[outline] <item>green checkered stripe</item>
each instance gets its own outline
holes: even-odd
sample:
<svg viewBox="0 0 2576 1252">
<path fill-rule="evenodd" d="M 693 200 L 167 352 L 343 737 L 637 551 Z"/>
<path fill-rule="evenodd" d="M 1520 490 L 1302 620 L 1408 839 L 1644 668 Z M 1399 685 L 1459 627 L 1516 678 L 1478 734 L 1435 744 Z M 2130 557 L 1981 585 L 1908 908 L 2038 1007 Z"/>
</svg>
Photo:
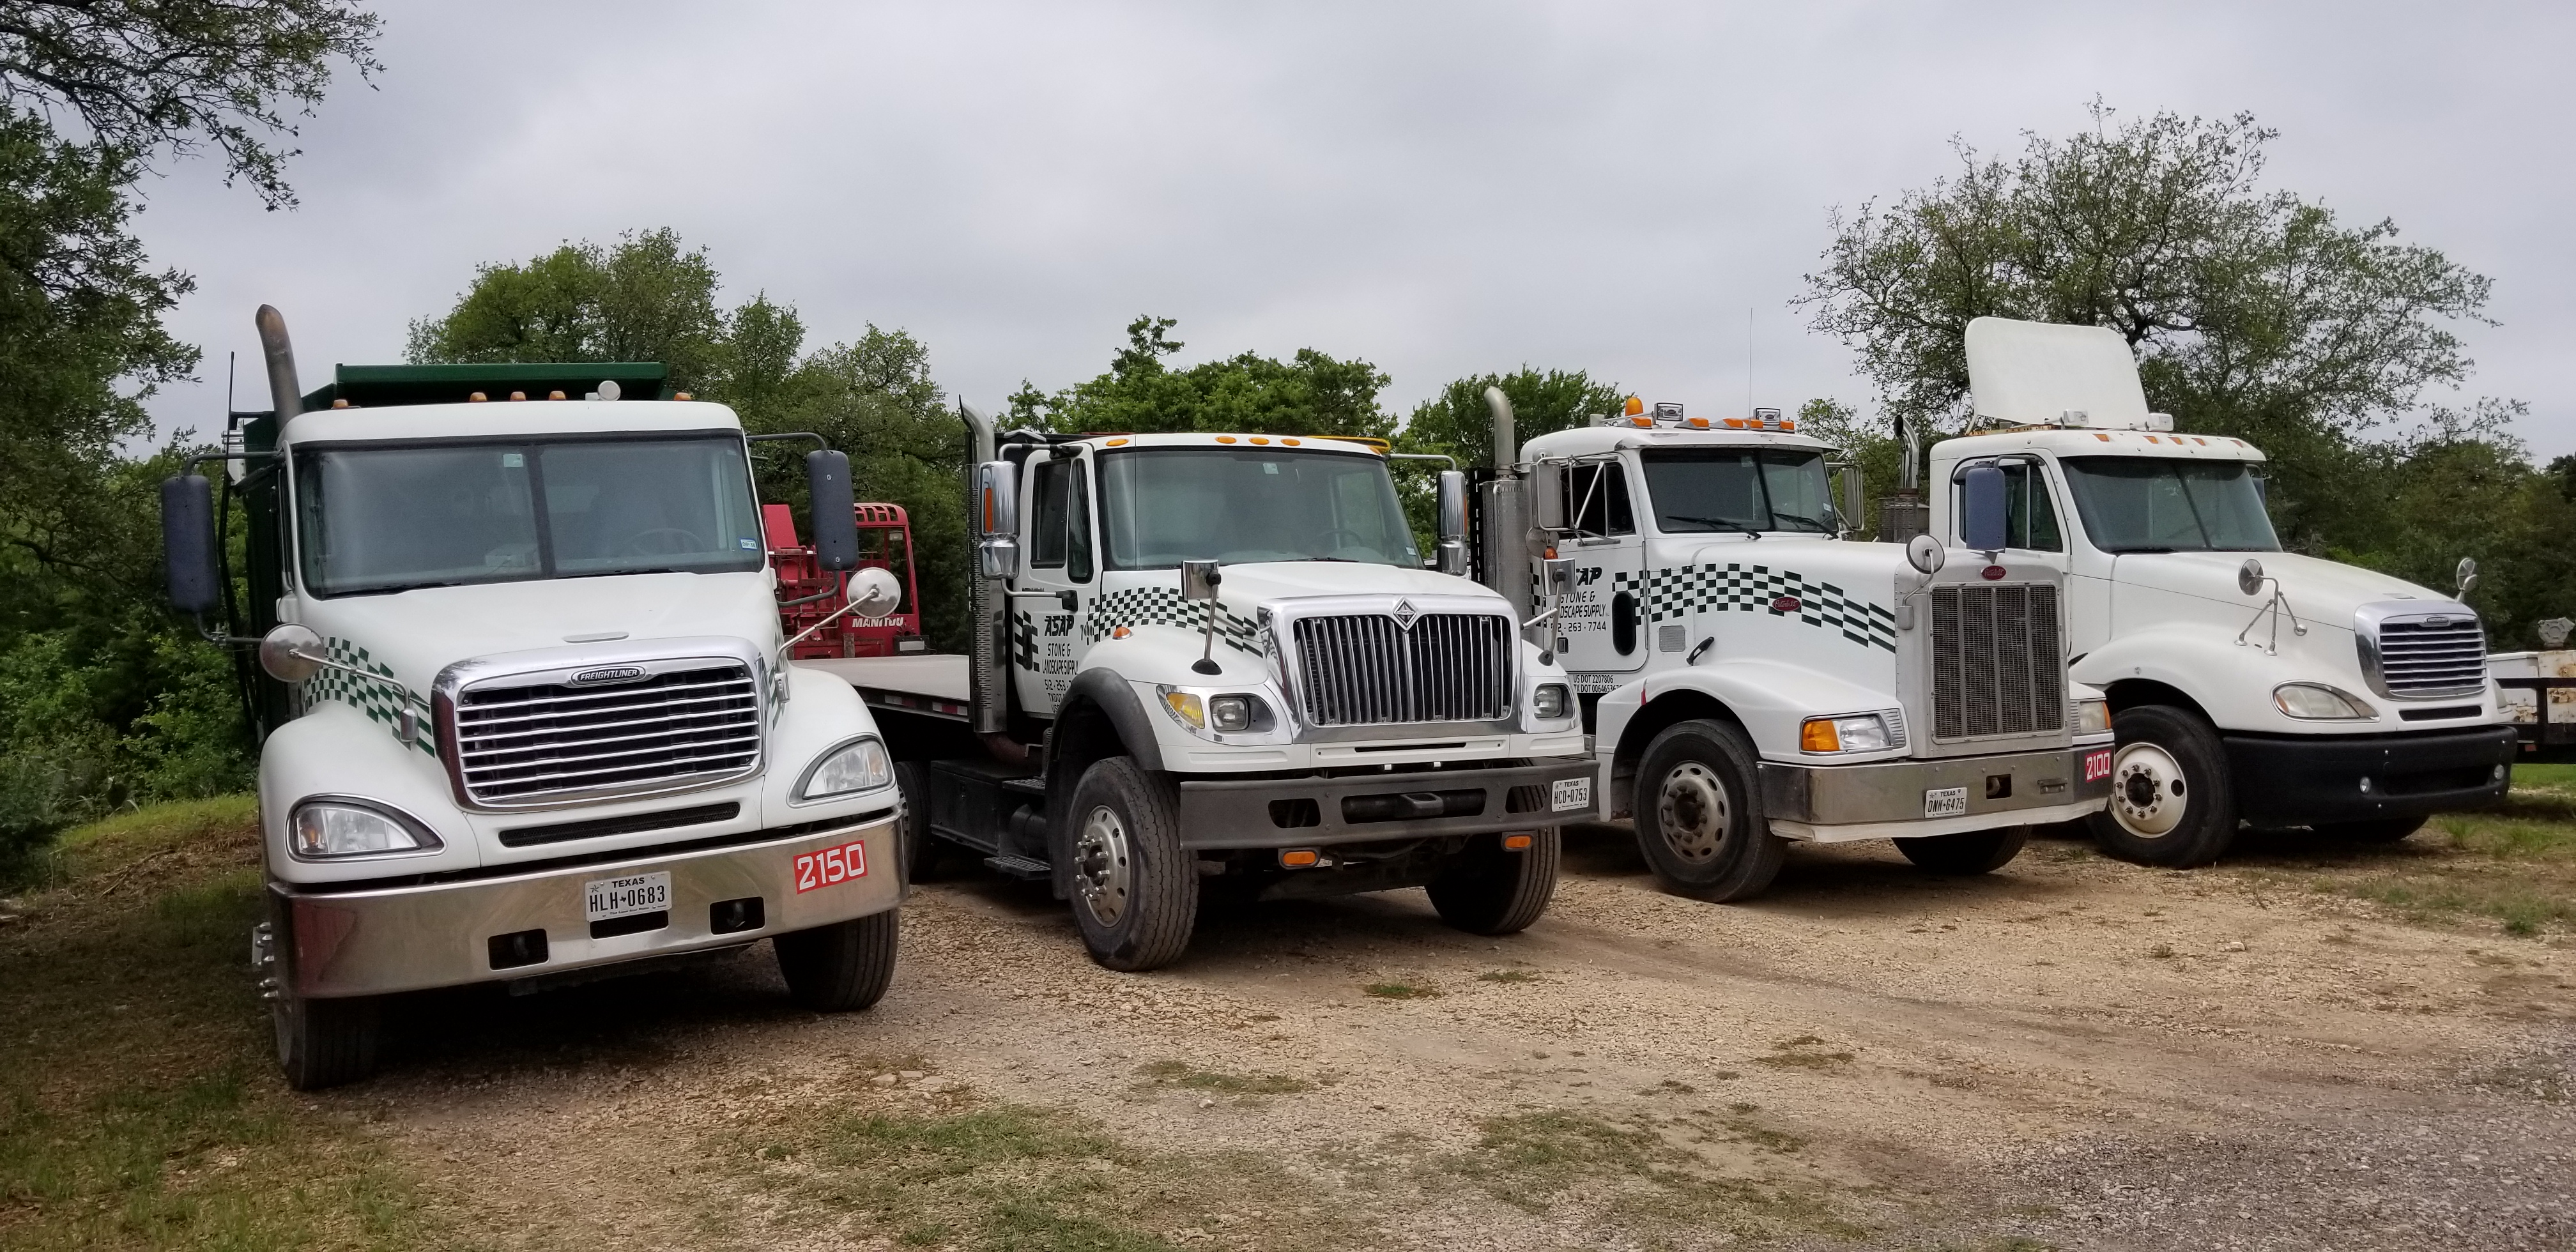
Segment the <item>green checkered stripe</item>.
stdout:
<svg viewBox="0 0 2576 1252">
<path fill-rule="evenodd" d="M 1184 599 L 1175 587 L 1145 586 L 1106 593 L 1095 599 L 1084 633 L 1086 645 L 1098 642 L 1118 628 L 1151 625 L 1170 626 L 1198 632 L 1206 629 L 1207 613 L 1197 603 Z M 1225 608 L 1220 600 L 1216 636 L 1232 648 L 1259 657 L 1266 655 L 1268 641 L 1265 630 L 1256 622 Z"/>
<path fill-rule="evenodd" d="M 1772 606 L 1782 596 L 1795 597 L 1800 604 L 1794 615 L 1805 625 L 1832 630 L 1857 645 L 1895 651 L 1893 610 L 1851 597 L 1834 585 L 1810 582 L 1792 570 L 1773 571 L 1768 566 L 1710 563 L 1677 569 L 1666 568 L 1644 573 L 1617 572 L 1613 574 L 1614 589 L 1635 594 L 1648 606 L 1650 622 L 1681 619 L 1701 612 L 1762 612 L 1784 617 L 1791 615 Z"/>
<path fill-rule="evenodd" d="M 374 681 L 337 669 L 323 668 L 307 679 L 302 690 L 307 706 L 331 699 L 349 704 L 369 718 L 393 729 L 398 726 L 400 710 L 408 704 L 419 713 L 418 724 L 425 729 L 428 725 L 428 700 L 394 680 L 392 667 L 374 662 L 366 649 L 351 641 L 334 637 L 325 640 L 330 660 L 378 675 L 386 681 Z M 434 736 L 424 733 L 415 736 L 413 747 L 435 757 Z"/>
</svg>

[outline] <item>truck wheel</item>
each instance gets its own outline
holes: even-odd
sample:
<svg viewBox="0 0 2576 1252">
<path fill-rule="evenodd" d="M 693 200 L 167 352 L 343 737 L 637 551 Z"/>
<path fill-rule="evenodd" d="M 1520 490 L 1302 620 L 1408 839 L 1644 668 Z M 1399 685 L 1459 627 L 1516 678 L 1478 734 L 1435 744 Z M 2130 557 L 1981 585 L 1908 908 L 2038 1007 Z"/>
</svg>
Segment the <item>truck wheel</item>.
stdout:
<svg viewBox="0 0 2576 1252">
<path fill-rule="evenodd" d="M 1137 766 L 1130 757 L 1110 757 L 1088 766 L 1076 787 L 1071 808 L 1072 910 L 1091 956 L 1101 966 L 1120 971 L 1149 971 L 1176 960 L 1188 946 L 1196 918 L 1200 882 L 1194 861 L 1182 847 L 1174 797 L 1168 781 Z"/>
<path fill-rule="evenodd" d="M 1713 720 L 1691 720 L 1664 729 L 1648 746 L 1638 771 L 1632 814 L 1642 852 L 1667 890 L 1718 902 L 1738 900 L 1759 893 L 1772 882 L 1785 860 L 1786 840 L 1771 834 L 1760 800 L 1755 750 L 1739 727 Z"/>
<path fill-rule="evenodd" d="M 1446 924 L 1469 933 L 1494 936 L 1518 933 L 1542 916 L 1552 897 L 1561 856 L 1560 830 L 1551 827 L 1530 831 L 1531 845 L 1520 852 L 1504 849 L 1501 834 L 1478 836 L 1426 887 L 1433 906 Z"/>
<path fill-rule="evenodd" d="M 1999 869 L 2019 855 L 2029 835 L 2028 825 L 1936 836 L 1894 839 L 1899 851 L 1916 866 L 1932 873 L 1951 875 L 1980 875 Z"/>
<path fill-rule="evenodd" d="M 341 1085 L 367 1078 L 375 1071 L 380 1003 L 373 997 L 319 998 L 300 997 L 281 992 L 270 1004 L 279 1062 L 290 1087 L 306 1092 Z"/>
<path fill-rule="evenodd" d="M 2314 829 L 2318 834 L 2351 842 L 2374 844 L 2393 844 L 2404 840 L 2422 828 L 2428 820 L 2422 816 L 2416 816 L 2317 825 Z"/>
<path fill-rule="evenodd" d="M 2117 746 L 2112 767 L 2112 795 L 2107 810 L 2088 817 L 2097 841 L 2106 852 L 2122 859 L 2166 867 L 2187 867 L 2210 863 L 2227 850 L 2238 821 L 2223 749 L 2215 730 L 2199 714 L 2173 706 L 2147 705 L 2122 710 L 2113 720 Z"/>
<path fill-rule="evenodd" d="M 902 808 L 896 829 L 896 848 L 901 881 L 907 885 L 923 880 L 936 869 L 937 852 L 932 845 L 928 820 L 928 765 L 919 761 L 903 761 L 894 766 Z"/>
<path fill-rule="evenodd" d="M 777 962 L 793 1001 L 816 1012 L 841 1012 L 867 1009 L 880 999 L 888 987 L 896 965 L 899 942 L 899 909 L 888 909 L 878 913 L 810 929 L 778 935 L 772 941 Z"/>
</svg>

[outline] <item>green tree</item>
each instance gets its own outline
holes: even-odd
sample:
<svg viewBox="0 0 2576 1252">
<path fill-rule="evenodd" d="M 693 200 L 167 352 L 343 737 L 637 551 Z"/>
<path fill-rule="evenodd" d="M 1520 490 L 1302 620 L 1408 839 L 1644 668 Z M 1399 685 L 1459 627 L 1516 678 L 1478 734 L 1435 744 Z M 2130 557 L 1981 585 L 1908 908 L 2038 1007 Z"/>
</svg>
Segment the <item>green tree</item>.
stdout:
<svg viewBox="0 0 2576 1252">
<path fill-rule="evenodd" d="M 1172 369 L 1165 360 L 1186 345 L 1167 336 L 1176 321 L 1145 315 L 1128 324 L 1128 345 L 1117 353 L 1108 372 L 1049 396 L 1026 383 L 1010 399 L 1006 423 L 1062 432 L 1109 431 L 1141 433 L 1190 431 L 1389 437 L 1395 425 L 1377 401 L 1389 378 L 1366 361 L 1342 361 L 1312 348 L 1300 349 L 1287 362 L 1249 352 L 1183 369 Z"/>
<path fill-rule="evenodd" d="M 1588 424 L 1592 416 L 1619 413 L 1627 393 L 1612 383 L 1594 381 L 1585 371 L 1539 370 L 1525 365 L 1510 374 L 1488 374 L 1454 380 L 1414 408 L 1396 442 L 1402 451 L 1451 456 L 1464 468 L 1493 466 L 1493 423 L 1484 392 L 1489 387 L 1499 387 L 1513 404 L 1515 447 L 1539 435 Z"/>
<path fill-rule="evenodd" d="M 686 250 L 673 229 L 623 233 L 614 246 L 570 242 L 524 263 L 499 263 L 478 268 L 474 281 L 445 315 L 412 323 L 406 355 L 414 362 L 572 361 L 658 361 L 668 366 L 673 386 L 694 391 L 711 385 L 727 367 L 730 320 L 714 303 L 719 278 L 703 249 Z M 775 317 L 763 298 L 754 302 L 760 317 Z"/>
</svg>

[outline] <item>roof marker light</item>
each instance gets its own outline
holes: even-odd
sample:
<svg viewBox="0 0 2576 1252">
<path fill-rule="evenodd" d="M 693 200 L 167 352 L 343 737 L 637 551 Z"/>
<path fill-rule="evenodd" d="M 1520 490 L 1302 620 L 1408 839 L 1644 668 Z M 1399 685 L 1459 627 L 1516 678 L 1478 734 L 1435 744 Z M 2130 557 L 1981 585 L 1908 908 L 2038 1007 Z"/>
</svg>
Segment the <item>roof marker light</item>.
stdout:
<svg viewBox="0 0 2576 1252">
<path fill-rule="evenodd" d="M 522 391 L 514 391 L 509 396 L 510 401 L 526 401 L 526 394 Z"/>
<path fill-rule="evenodd" d="M 1644 403 L 1640 397 L 1633 395 L 1627 399 L 1623 410 L 1625 414 L 1633 417 L 1645 411 Z"/>
<path fill-rule="evenodd" d="M 1298 439 L 1291 437 L 1284 437 L 1279 441 L 1286 446 L 1301 446 Z"/>
<path fill-rule="evenodd" d="M 1111 447 L 1123 446 L 1131 441 L 1124 437 L 1110 439 L 1106 441 L 1104 446 Z"/>
<path fill-rule="evenodd" d="M 682 391 L 674 393 L 673 400 L 685 402 L 693 400 L 693 396 L 691 392 Z"/>
<path fill-rule="evenodd" d="M 1689 424 L 1695 428 L 1700 429 L 1706 429 L 1710 428 L 1710 423 L 1708 419 L 1701 417 L 1694 417 L 1688 419 Z"/>
<path fill-rule="evenodd" d="M 1723 420 L 1724 425 L 1730 429 L 1742 429 L 1746 427 L 1745 419 L 1737 418 L 1728 418 Z"/>
<path fill-rule="evenodd" d="M 471 392 L 468 398 L 469 402 L 478 403 L 487 402 L 488 398 L 484 392 L 479 391 Z"/>
<path fill-rule="evenodd" d="M 1215 437 L 1216 441 L 1222 444 L 1232 444 L 1237 442 L 1236 437 L 1229 435 L 1219 435 Z"/>
<path fill-rule="evenodd" d="M 1631 413 L 1628 420 L 1636 427 L 1651 427 L 1653 422 L 1650 416 Z"/>
<path fill-rule="evenodd" d="M 339 398 L 334 400 L 331 407 L 336 410 L 341 409 L 346 409 L 351 407 L 348 401 L 344 398 Z"/>
<path fill-rule="evenodd" d="M 2111 436 L 2107 434 L 2099 432 L 2095 432 L 2093 437 L 2102 442 L 2111 442 Z"/>
<path fill-rule="evenodd" d="M 552 401 L 560 401 L 566 399 L 566 393 L 561 390 L 552 390 L 549 394 L 548 399 Z"/>
<path fill-rule="evenodd" d="M 1266 445 L 1270 442 L 1265 436 L 1249 436 L 1249 440 L 1252 444 L 1259 445 Z"/>
</svg>

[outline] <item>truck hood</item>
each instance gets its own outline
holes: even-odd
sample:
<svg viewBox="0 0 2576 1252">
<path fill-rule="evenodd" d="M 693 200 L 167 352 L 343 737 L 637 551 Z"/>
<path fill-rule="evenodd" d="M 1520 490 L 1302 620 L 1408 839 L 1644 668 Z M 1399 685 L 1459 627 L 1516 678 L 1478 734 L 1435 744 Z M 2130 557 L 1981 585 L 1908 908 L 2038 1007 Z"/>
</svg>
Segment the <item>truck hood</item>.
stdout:
<svg viewBox="0 0 2576 1252">
<path fill-rule="evenodd" d="M 2275 577 L 2292 610 L 2304 621 L 2351 630 L 2355 610 L 2365 604 L 2394 600 L 2418 600 L 2439 603 L 2454 603 L 2454 597 L 2388 575 L 2355 566 L 2287 552 L 2268 552 L 2191 552 L 2122 554 L 2116 558 L 2116 578 L 2121 582 L 2252 611 L 2270 599 L 2270 585 L 2254 596 L 2245 595 L 2237 585 L 2238 571 L 2248 558 L 2259 561 L 2266 575 Z"/>
<path fill-rule="evenodd" d="M 602 649 L 650 653 L 656 640 L 716 636 L 744 639 L 759 647 L 773 647 L 779 640 L 776 609 L 765 571 L 719 574 L 671 573 L 430 588 L 378 596 L 355 596 L 301 604 L 301 622 L 326 638 L 335 658 L 388 676 L 425 698 L 439 672 L 451 663 L 481 656 L 564 646 L 577 640 Z"/>
</svg>

